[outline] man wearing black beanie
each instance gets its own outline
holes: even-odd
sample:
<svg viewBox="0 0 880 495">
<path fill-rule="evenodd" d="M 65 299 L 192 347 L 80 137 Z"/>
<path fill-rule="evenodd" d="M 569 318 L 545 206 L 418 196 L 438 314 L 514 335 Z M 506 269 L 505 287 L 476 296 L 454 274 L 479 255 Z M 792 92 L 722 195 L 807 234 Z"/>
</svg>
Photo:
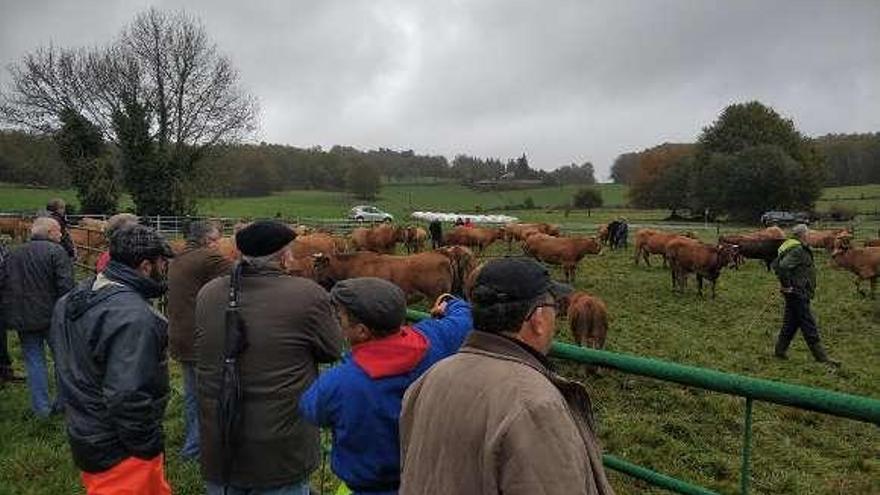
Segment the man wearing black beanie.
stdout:
<svg viewBox="0 0 880 495">
<path fill-rule="evenodd" d="M 316 378 L 318 363 L 336 361 L 341 353 L 342 335 L 327 293 L 311 280 L 287 275 L 282 268 L 295 233 L 280 222 L 261 221 L 252 223 L 237 233 L 235 239 L 243 258 L 231 276 L 220 277 L 205 285 L 197 298 L 195 339 L 202 473 L 207 482 L 207 493 L 230 495 L 272 493 L 307 494 L 309 475 L 318 466 L 320 455 L 318 428 L 303 420 L 296 410 L 299 397 Z M 228 369 L 223 363 L 233 361 L 238 387 L 236 409 L 231 416 L 239 420 L 228 423 L 218 407 L 228 395 Z M 242 343 L 231 357 L 225 343 L 232 335 Z M 227 319 L 234 312 L 236 316 L 232 334 Z M 237 279 L 238 290 L 231 290 L 233 277 Z"/>
</svg>

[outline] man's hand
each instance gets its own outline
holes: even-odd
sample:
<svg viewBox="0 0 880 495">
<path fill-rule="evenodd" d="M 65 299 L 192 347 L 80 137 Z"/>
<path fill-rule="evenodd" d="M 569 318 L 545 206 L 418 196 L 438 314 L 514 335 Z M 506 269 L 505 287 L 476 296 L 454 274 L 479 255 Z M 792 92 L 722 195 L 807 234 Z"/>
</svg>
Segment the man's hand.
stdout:
<svg viewBox="0 0 880 495">
<path fill-rule="evenodd" d="M 435 318 L 439 318 L 444 316 L 445 314 L 447 303 L 455 297 L 449 293 L 444 293 L 437 298 L 430 312 L 431 316 Z"/>
</svg>

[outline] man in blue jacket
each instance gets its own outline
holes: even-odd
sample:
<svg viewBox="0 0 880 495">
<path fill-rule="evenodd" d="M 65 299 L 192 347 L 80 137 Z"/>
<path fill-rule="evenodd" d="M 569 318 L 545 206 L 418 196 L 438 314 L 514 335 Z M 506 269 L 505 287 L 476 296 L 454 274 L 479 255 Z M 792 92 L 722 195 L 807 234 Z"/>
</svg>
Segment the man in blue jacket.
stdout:
<svg viewBox="0 0 880 495">
<path fill-rule="evenodd" d="M 301 398 L 299 408 L 305 419 L 318 425 L 331 427 L 333 432 L 332 470 L 357 494 L 397 494 L 400 469 L 398 423 L 403 395 L 407 388 L 436 362 L 456 352 L 472 327 L 470 303 L 447 294 L 438 297 L 432 312 L 435 318 L 424 320 L 412 326 L 405 326 L 406 300 L 403 292 L 395 285 L 379 278 L 357 278 L 338 282 L 331 292 L 331 297 L 344 333 L 351 346 L 351 352 L 344 355 L 342 363 L 320 375 Z"/>
</svg>

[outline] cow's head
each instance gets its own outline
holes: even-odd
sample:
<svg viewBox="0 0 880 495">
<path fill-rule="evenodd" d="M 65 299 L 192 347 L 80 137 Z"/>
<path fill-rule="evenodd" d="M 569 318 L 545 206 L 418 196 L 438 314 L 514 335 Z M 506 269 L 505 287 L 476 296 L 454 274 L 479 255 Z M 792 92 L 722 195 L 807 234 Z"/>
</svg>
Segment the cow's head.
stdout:
<svg viewBox="0 0 880 495">
<path fill-rule="evenodd" d="M 719 266 L 733 268 L 737 266 L 739 259 L 739 246 L 735 244 L 720 243 L 715 247 L 718 254 L 718 258 Z"/>
<path fill-rule="evenodd" d="M 842 235 L 837 235 L 833 241 L 831 255 L 836 256 L 846 253 L 851 247 L 852 236 Z"/>
</svg>

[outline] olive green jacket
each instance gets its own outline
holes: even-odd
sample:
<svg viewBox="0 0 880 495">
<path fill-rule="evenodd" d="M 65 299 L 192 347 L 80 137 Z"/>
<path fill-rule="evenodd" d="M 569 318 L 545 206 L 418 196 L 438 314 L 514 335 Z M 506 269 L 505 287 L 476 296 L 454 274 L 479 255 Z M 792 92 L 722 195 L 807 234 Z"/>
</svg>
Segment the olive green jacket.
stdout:
<svg viewBox="0 0 880 495">
<path fill-rule="evenodd" d="M 811 299 L 814 297 L 816 286 L 816 274 L 812 251 L 808 246 L 795 239 L 788 239 L 779 248 L 777 258 L 772 262 L 771 266 L 779 279 L 782 288 L 791 288 L 795 294 Z"/>
</svg>

